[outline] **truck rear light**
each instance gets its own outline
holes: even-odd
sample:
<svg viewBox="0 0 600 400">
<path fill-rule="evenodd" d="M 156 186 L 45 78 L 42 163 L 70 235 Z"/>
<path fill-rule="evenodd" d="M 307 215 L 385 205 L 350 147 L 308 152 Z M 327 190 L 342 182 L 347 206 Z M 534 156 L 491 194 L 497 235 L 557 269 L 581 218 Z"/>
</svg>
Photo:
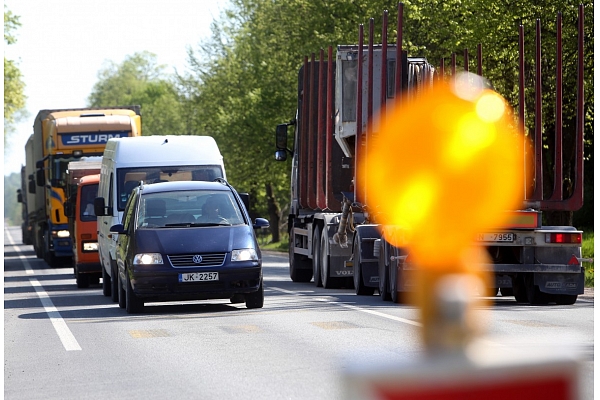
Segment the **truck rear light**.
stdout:
<svg viewBox="0 0 600 400">
<path fill-rule="evenodd" d="M 547 233 L 545 237 L 545 243 L 567 243 L 582 244 L 582 237 L 581 233 Z"/>
</svg>

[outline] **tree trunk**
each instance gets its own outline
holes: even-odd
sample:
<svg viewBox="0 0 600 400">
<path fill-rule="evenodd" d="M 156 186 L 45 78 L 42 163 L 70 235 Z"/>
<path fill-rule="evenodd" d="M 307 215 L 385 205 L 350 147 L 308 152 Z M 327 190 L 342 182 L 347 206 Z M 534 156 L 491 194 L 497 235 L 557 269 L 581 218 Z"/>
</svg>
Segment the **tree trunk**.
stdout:
<svg viewBox="0 0 600 400">
<path fill-rule="evenodd" d="M 266 192 L 268 207 L 268 211 L 270 224 L 270 228 L 272 236 L 272 242 L 276 243 L 280 241 L 279 225 L 280 219 L 280 209 L 278 204 L 273 193 L 272 185 L 270 183 L 266 183 Z"/>
</svg>

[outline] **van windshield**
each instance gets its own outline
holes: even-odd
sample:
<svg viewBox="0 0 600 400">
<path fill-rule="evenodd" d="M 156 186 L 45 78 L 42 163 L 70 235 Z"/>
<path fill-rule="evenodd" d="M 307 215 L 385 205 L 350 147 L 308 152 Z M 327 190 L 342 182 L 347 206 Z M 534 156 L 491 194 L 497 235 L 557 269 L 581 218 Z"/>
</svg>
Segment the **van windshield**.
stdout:
<svg viewBox="0 0 600 400">
<path fill-rule="evenodd" d="M 223 178 L 223 173 L 220 165 L 189 165 L 187 166 L 166 166 L 144 167 L 122 168 L 117 170 L 117 185 L 118 211 L 123 211 L 130 194 L 134 188 L 138 186 L 140 181 L 147 183 L 152 183 L 174 181 L 211 181 L 217 178 Z"/>
</svg>

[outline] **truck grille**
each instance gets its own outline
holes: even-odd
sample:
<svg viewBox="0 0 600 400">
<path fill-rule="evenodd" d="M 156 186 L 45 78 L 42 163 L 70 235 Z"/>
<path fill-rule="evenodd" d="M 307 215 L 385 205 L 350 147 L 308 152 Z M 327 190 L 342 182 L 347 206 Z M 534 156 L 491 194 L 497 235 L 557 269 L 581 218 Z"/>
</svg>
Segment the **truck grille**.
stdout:
<svg viewBox="0 0 600 400">
<path fill-rule="evenodd" d="M 168 255 L 168 258 L 172 266 L 176 268 L 183 267 L 212 267 L 219 266 L 223 265 L 226 255 L 226 253 L 209 253 L 207 254 L 197 254 L 175 255 Z M 195 262 L 193 258 L 197 256 L 201 256 L 201 262 Z"/>
</svg>

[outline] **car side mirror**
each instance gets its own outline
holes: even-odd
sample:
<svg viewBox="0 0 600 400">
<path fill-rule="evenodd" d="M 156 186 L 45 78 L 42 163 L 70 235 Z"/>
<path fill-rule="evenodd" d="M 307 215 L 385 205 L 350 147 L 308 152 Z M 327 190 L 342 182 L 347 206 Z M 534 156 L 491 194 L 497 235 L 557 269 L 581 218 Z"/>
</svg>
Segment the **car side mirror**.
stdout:
<svg viewBox="0 0 600 400">
<path fill-rule="evenodd" d="M 127 234 L 127 232 L 122 224 L 117 224 L 110 227 L 110 231 L 111 233 L 115 233 L 125 235 Z"/>
<path fill-rule="evenodd" d="M 267 219 L 261 218 L 256 218 L 255 223 L 254 221 L 253 228 L 256 229 L 264 229 L 269 227 L 270 225 L 269 221 Z"/>
<path fill-rule="evenodd" d="M 23 196 L 20 189 L 19 188 L 17 195 L 17 201 L 18 203 L 22 203 L 24 202 L 23 200 Z"/>
</svg>

